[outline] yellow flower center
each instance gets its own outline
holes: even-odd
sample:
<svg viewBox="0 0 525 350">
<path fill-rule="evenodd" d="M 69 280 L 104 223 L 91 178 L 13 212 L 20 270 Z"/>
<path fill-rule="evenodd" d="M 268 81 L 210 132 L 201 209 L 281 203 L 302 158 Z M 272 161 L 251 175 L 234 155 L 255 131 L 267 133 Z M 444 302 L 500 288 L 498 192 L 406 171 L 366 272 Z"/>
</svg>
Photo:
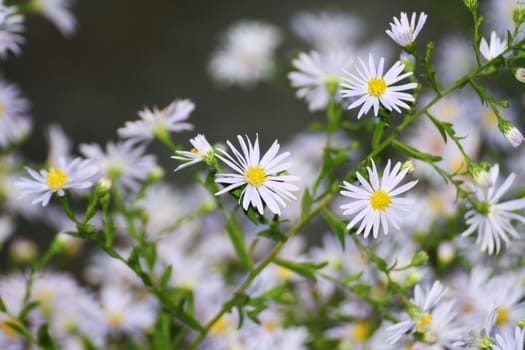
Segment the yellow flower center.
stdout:
<svg viewBox="0 0 525 350">
<path fill-rule="evenodd" d="M 223 316 L 217 320 L 211 327 L 210 330 L 210 334 L 215 335 L 219 335 L 224 334 L 227 330 L 229 325 L 227 319 Z"/>
<path fill-rule="evenodd" d="M 47 183 L 49 187 L 53 190 L 58 190 L 63 189 L 66 184 L 68 180 L 67 175 L 59 169 L 50 169 L 50 170 L 47 176 Z"/>
<path fill-rule="evenodd" d="M 121 313 L 115 312 L 110 312 L 106 314 L 107 320 L 110 326 L 117 327 L 123 324 L 123 317 Z"/>
<path fill-rule="evenodd" d="M 423 316 L 418 322 L 416 326 L 416 331 L 419 333 L 423 333 L 426 327 L 432 322 L 432 318 L 430 314 L 427 311 Z"/>
<path fill-rule="evenodd" d="M 358 342 L 363 342 L 368 339 L 370 332 L 370 327 L 369 323 L 363 320 L 361 320 L 356 322 L 355 327 L 352 333 L 352 339 Z"/>
<path fill-rule="evenodd" d="M 507 309 L 505 308 L 499 307 L 497 310 L 496 315 L 497 313 L 496 321 L 496 325 L 500 326 L 504 325 L 508 322 L 509 318 L 509 314 Z"/>
<path fill-rule="evenodd" d="M 373 78 L 368 81 L 368 91 L 371 96 L 379 97 L 383 95 L 386 91 L 387 85 L 384 79 L 382 78 Z"/>
<path fill-rule="evenodd" d="M 5 112 L 5 108 L 4 104 L 0 103 L 0 119 L 4 116 Z"/>
<path fill-rule="evenodd" d="M 371 195 L 370 200 L 371 207 L 375 210 L 384 211 L 389 207 L 392 201 L 392 200 L 389 194 L 384 191 L 380 190 L 376 191 Z"/>
<path fill-rule="evenodd" d="M 262 327 L 268 332 L 271 333 L 275 333 L 276 329 L 277 331 L 279 327 L 279 325 L 276 320 L 270 319 L 271 320 L 267 320 L 262 323 Z"/>
<path fill-rule="evenodd" d="M 262 167 L 256 166 L 250 166 L 247 170 L 245 176 L 246 181 L 251 185 L 255 187 L 258 187 L 262 185 L 266 180 L 266 176 L 265 171 Z"/>
<path fill-rule="evenodd" d="M 200 155 L 200 152 L 195 148 L 193 148 L 189 151 L 192 153 L 196 155 Z"/>
<path fill-rule="evenodd" d="M 281 266 L 277 266 L 276 270 L 276 274 L 279 279 L 283 281 L 287 281 L 290 280 L 293 274 L 291 270 L 287 268 Z"/>
</svg>

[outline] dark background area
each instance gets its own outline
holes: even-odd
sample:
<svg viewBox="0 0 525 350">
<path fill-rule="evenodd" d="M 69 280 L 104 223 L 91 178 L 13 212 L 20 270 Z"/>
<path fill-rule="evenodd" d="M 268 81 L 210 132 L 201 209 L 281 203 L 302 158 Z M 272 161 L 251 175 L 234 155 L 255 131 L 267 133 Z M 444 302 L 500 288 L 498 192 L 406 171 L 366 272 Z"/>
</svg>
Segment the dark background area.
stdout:
<svg viewBox="0 0 525 350">
<path fill-rule="evenodd" d="M 51 23 L 41 17 L 33 16 L 27 18 L 26 42 L 21 57 L 10 56 L 3 64 L 4 76 L 10 81 L 18 83 L 33 105 L 32 112 L 35 125 L 32 137 L 23 148 L 27 156 L 36 162 L 45 159 L 47 146 L 44 134 L 45 127 L 52 123 L 59 123 L 73 139 L 76 145 L 83 142 L 104 142 L 117 139 L 116 130 L 128 120 L 137 119 L 137 111 L 146 106 L 164 107 L 177 97 L 190 99 L 197 104 L 190 120 L 195 126 L 195 132 L 175 135 L 175 142 L 185 144 L 196 132 L 205 133 L 211 142 L 223 141 L 240 133 L 254 134 L 259 131 L 269 143 L 274 137 L 284 141 L 297 131 L 303 130 L 314 118 L 308 111 L 305 103 L 296 99 L 286 77 L 292 59 L 299 51 L 309 49 L 290 32 L 291 16 L 300 11 L 312 11 L 333 10 L 352 14 L 362 19 L 366 26 L 362 40 L 385 37 L 389 41 L 384 32 L 393 15 L 398 16 L 400 11 L 424 11 L 430 14 L 420 41 L 436 40 L 447 32 L 470 26 L 470 19 L 460 0 L 344 1 L 280 0 L 253 1 L 231 0 L 210 1 L 202 0 L 152 0 L 148 1 L 128 0 L 79 0 L 73 10 L 79 22 L 78 32 L 70 39 L 65 39 Z M 281 69 L 280 80 L 276 85 L 261 84 L 249 90 L 244 90 L 237 87 L 217 88 L 207 74 L 206 65 L 219 40 L 220 34 L 238 19 L 259 19 L 278 25 L 285 35 L 284 43 L 279 49 Z M 154 145 L 152 152 L 167 152 L 159 145 Z"/>
</svg>

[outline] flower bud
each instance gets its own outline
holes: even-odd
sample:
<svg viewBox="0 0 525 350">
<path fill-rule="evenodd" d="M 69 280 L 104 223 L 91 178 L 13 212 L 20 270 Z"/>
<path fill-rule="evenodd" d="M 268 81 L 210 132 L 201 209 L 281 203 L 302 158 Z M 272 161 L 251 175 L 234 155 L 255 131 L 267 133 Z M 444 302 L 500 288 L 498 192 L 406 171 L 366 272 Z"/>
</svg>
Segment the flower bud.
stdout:
<svg viewBox="0 0 525 350">
<path fill-rule="evenodd" d="M 517 80 L 522 83 L 525 83 L 525 68 L 521 67 L 516 70 L 515 75 L 516 80 Z"/>
<path fill-rule="evenodd" d="M 444 265 L 449 265 L 454 259 L 456 254 L 456 250 L 453 244 L 449 242 L 443 242 L 439 245 L 438 249 L 437 254 L 439 262 L 443 264 Z"/>
<path fill-rule="evenodd" d="M 96 191 L 99 195 L 103 195 L 109 192 L 112 186 L 112 181 L 111 179 L 107 177 L 102 177 L 98 182 L 96 187 Z"/>
<path fill-rule="evenodd" d="M 491 185 L 491 180 L 487 170 L 489 166 L 487 162 L 482 165 L 480 165 L 474 162 L 470 161 L 468 165 L 468 171 L 472 176 L 478 185 L 483 186 L 481 187 L 486 187 Z"/>
<path fill-rule="evenodd" d="M 511 144 L 515 148 L 521 145 L 525 139 L 523 135 L 513 124 L 506 120 L 502 118 L 498 118 L 498 126 L 500 130 L 503 134 L 504 136 Z"/>
<path fill-rule="evenodd" d="M 37 258 L 38 254 L 38 248 L 36 244 L 31 240 L 25 239 L 20 238 L 15 240 L 11 244 L 9 253 L 14 262 L 21 264 L 34 262 L 33 261 Z"/>
<path fill-rule="evenodd" d="M 408 172 L 406 173 L 410 174 L 414 172 L 416 168 L 416 162 L 413 160 L 408 160 L 403 163 L 400 170 L 408 169 Z"/>
<path fill-rule="evenodd" d="M 404 69 L 405 72 L 413 72 L 415 71 L 416 63 L 415 57 L 411 54 L 404 52 L 402 52 L 400 56 L 400 59 L 402 63 L 403 63 L 405 68 Z"/>
<path fill-rule="evenodd" d="M 478 1 L 476 0 L 464 0 L 464 3 L 467 8 L 471 11 L 477 11 L 478 3 Z"/>
<path fill-rule="evenodd" d="M 519 328 L 520 327 L 522 329 L 524 329 L 525 327 L 525 318 L 520 320 L 519 320 L 517 324 Z"/>
<path fill-rule="evenodd" d="M 149 174 L 149 180 L 153 181 L 154 182 L 161 180 L 164 176 L 165 173 L 163 168 L 158 166 L 155 166 L 151 171 Z"/>
<path fill-rule="evenodd" d="M 428 262 L 429 258 L 428 253 L 422 250 L 416 253 L 412 259 L 411 264 L 409 265 L 415 266 L 419 266 L 423 265 Z"/>
<path fill-rule="evenodd" d="M 518 2 L 517 6 L 514 8 L 513 13 L 513 20 L 516 26 L 519 27 L 525 20 L 525 7 L 523 4 L 523 3 Z"/>
<path fill-rule="evenodd" d="M 324 81 L 324 84 L 328 93 L 330 96 L 334 96 L 339 88 L 340 80 L 338 76 L 332 75 L 334 76 L 327 76 Z"/>
</svg>

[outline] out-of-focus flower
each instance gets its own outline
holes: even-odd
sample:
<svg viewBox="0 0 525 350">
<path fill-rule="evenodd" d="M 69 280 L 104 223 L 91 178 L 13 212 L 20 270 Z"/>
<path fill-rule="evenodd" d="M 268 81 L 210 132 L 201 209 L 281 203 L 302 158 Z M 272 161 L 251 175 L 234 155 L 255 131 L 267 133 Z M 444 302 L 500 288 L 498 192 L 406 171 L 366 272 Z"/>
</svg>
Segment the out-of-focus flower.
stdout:
<svg viewBox="0 0 525 350">
<path fill-rule="evenodd" d="M 71 11 L 71 9 L 74 4 L 75 0 L 32 0 L 31 5 L 35 10 L 37 12 L 41 14 L 55 25 L 65 37 L 70 37 L 76 32 L 77 22 Z"/>
<path fill-rule="evenodd" d="M 369 111 L 373 106 L 375 117 L 379 112 L 379 103 L 390 111 L 394 110 L 400 113 L 400 108 L 410 109 L 410 106 L 403 101 L 413 102 L 414 98 L 411 94 L 401 91 L 417 88 L 417 83 L 410 83 L 394 86 L 394 84 L 403 79 L 412 75 L 412 71 L 403 73 L 404 66 L 400 61 L 396 61 L 392 67 L 383 76 L 384 62 L 384 58 L 381 58 L 377 67 L 371 53 L 369 56 L 368 66 L 359 58 L 360 68 L 356 67 L 357 73 L 346 72 L 346 77 L 343 78 L 342 89 L 341 93 L 343 97 L 358 98 L 347 108 L 350 109 L 361 106 L 358 115 L 358 119 Z"/>
<path fill-rule="evenodd" d="M 495 335 L 495 339 L 496 343 L 492 347 L 493 350 L 523 350 L 525 341 L 525 329 L 521 329 L 520 327 L 515 327 L 513 334 L 507 330 L 503 330 L 502 332 Z"/>
<path fill-rule="evenodd" d="M 4 60 L 7 56 L 8 51 L 12 51 L 15 55 L 19 55 L 21 51 L 20 47 L 26 40 L 20 35 L 24 30 L 24 17 L 17 13 L 17 8 L 13 6 L 6 7 L 2 1 L 0 4 L 0 57 Z"/>
<path fill-rule="evenodd" d="M 491 31 L 490 43 L 487 43 L 486 39 L 482 37 L 480 44 L 480 52 L 487 61 L 489 61 L 497 57 L 503 53 L 507 48 L 507 43 L 503 40 L 498 37 L 495 31 Z"/>
<path fill-rule="evenodd" d="M 513 14 L 516 7 L 518 6 L 519 2 L 518 0 L 489 0 L 491 1 L 481 2 L 482 6 L 484 6 L 483 11 L 484 17 L 486 17 L 486 21 L 491 27 L 495 28 L 497 32 L 501 33 L 505 33 L 510 30 L 512 32 L 514 24 Z M 522 37 L 521 32 L 517 37 Z"/>
<path fill-rule="evenodd" d="M 298 57 L 292 63 L 297 70 L 288 74 L 292 87 L 298 88 L 296 95 L 299 98 L 303 98 L 307 101 L 310 111 L 322 110 L 326 108 L 330 99 L 336 96 L 340 81 L 340 77 L 345 69 L 350 69 L 351 61 L 348 55 L 342 51 L 334 51 L 327 53 L 321 53 L 313 51 L 309 53 L 300 53 Z"/>
<path fill-rule="evenodd" d="M 228 184 L 225 188 L 216 193 L 217 196 L 243 186 L 245 186 L 239 199 L 242 203 L 243 210 L 247 210 L 250 205 L 256 208 L 261 215 L 263 214 L 263 202 L 275 214 L 281 214 L 279 205 L 286 207 L 285 200 L 292 200 L 296 199 L 294 192 L 298 191 L 298 187 L 290 183 L 300 180 L 297 176 L 285 175 L 279 173 L 286 172 L 291 164 L 282 161 L 290 155 L 287 151 L 277 156 L 280 146 L 276 140 L 270 148 L 261 158 L 260 155 L 258 135 L 253 145 L 248 137 L 246 137 L 247 144 L 239 134 L 238 139 L 241 146 L 242 154 L 234 147 L 230 141 L 226 141 L 234 156 L 231 155 L 225 151 L 220 150 L 222 155 L 218 154 L 217 157 L 233 169 L 237 173 L 220 173 L 216 175 L 216 183 Z"/>
<path fill-rule="evenodd" d="M 43 169 L 39 173 L 29 167 L 25 167 L 31 178 L 23 178 L 14 184 L 21 190 L 20 196 L 30 196 L 34 197 L 32 204 L 41 203 L 43 207 L 47 205 L 52 195 L 56 193 L 60 196 L 65 195 L 65 190 L 76 189 L 85 189 L 91 187 L 93 183 L 93 176 L 97 173 L 98 169 L 90 160 L 84 160 L 77 158 L 68 163 L 61 157 L 58 167 L 47 170 Z"/>
<path fill-rule="evenodd" d="M 226 85 L 233 85 L 237 84 L 243 87 L 249 87 L 269 77 L 274 65 L 274 51 L 282 40 L 280 31 L 274 26 L 270 24 L 258 21 L 241 21 L 230 27 L 224 36 L 221 45 L 217 51 L 213 54 L 208 66 L 209 73 L 213 79 L 219 83 Z"/>
<path fill-rule="evenodd" d="M 119 128 L 117 131 L 120 137 L 125 139 L 129 139 L 135 142 L 149 142 L 157 136 L 162 137 L 164 133 L 173 132 L 179 132 L 194 129 L 191 124 L 183 121 L 188 119 L 190 114 L 195 108 L 194 103 L 187 99 L 176 99 L 169 105 L 163 109 L 159 109 L 156 105 L 153 109 L 145 108 L 137 113 L 142 119 L 135 121 L 130 121 L 126 122 L 124 127 Z"/>
<path fill-rule="evenodd" d="M 363 24 L 358 18 L 348 14 L 327 12 L 317 13 L 300 12 L 292 17 L 291 26 L 294 33 L 303 40 L 312 45 L 314 49 L 321 51 L 327 51 L 338 50 L 347 51 L 354 46 L 355 41 L 362 32 Z"/>
<path fill-rule="evenodd" d="M 32 125 L 28 115 L 30 103 L 27 99 L 23 97 L 17 85 L 11 84 L 0 80 L 0 148 L 6 148 L 10 145 L 19 141 L 28 135 Z"/>
<path fill-rule="evenodd" d="M 441 83 L 447 86 L 453 83 L 461 77 L 465 75 L 475 68 L 477 64 L 473 50 L 468 40 L 462 37 L 452 36 L 442 38 L 435 51 L 438 59 L 436 61 L 436 70 Z"/>
<path fill-rule="evenodd" d="M 399 45 L 403 47 L 413 44 L 416 38 L 426 22 L 427 16 L 424 12 L 421 12 L 418 19 L 416 24 L 417 15 L 414 11 L 409 22 L 408 15 L 404 12 L 401 12 L 400 19 L 393 17 L 393 22 L 390 23 L 390 29 L 385 32 Z"/>
<path fill-rule="evenodd" d="M 476 243 L 481 245 L 481 249 L 488 252 L 489 254 L 498 253 L 501 247 L 501 240 L 508 244 L 510 243 L 509 237 L 515 239 L 519 238 L 519 234 L 516 229 L 512 226 L 511 221 L 515 219 L 525 224 L 525 217 L 514 213 L 514 210 L 525 209 L 525 198 L 517 199 L 498 203 L 501 197 L 511 186 L 515 177 L 513 173 L 506 179 L 500 187 L 496 187 L 496 183 L 499 173 L 499 166 L 496 164 L 490 168 L 489 175 L 492 184 L 488 188 L 476 186 L 469 183 L 470 188 L 473 190 L 477 201 L 477 206 L 469 210 L 465 215 L 466 223 L 469 227 L 461 235 L 468 236 L 477 231 L 477 238 Z"/>
<path fill-rule="evenodd" d="M 372 168 L 368 167 L 369 182 L 358 172 L 356 174 L 361 185 L 360 187 L 351 184 L 345 181 L 341 193 L 344 196 L 353 199 L 348 203 L 340 206 L 344 210 L 343 215 L 356 214 L 347 226 L 347 229 L 354 227 L 361 222 L 356 234 L 364 233 L 365 239 L 372 231 L 374 238 L 377 238 L 381 230 L 385 235 L 389 233 L 389 223 L 399 230 L 400 215 L 400 211 L 405 211 L 409 209 L 410 200 L 397 197 L 399 195 L 407 191 L 416 185 L 417 180 L 408 183 L 396 188 L 397 185 L 403 180 L 407 173 L 408 169 L 401 170 L 401 162 L 397 162 L 391 170 L 391 162 L 389 158 L 381 179 L 380 178 L 374 162 L 372 162 Z"/>
<path fill-rule="evenodd" d="M 134 191 L 138 190 L 140 183 L 148 179 L 149 175 L 156 165 L 155 157 L 152 155 L 144 155 L 145 145 L 139 145 L 135 146 L 133 141 L 129 140 L 128 141 L 116 143 L 108 142 L 106 146 L 106 152 L 97 144 L 83 144 L 79 147 L 82 154 L 100 167 L 100 177 L 106 176 L 122 186 L 123 188 Z"/>
<path fill-rule="evenodd" d="M 175 171 L 182 169 L 197 163 L 204 161 L 209 164 L 213 161 L 215 153 L 213 147 L 209 143 L 204 135 L 199 134 L 194 138 L 190 139 L 190 143 L 193 145 L 193 149 L 190 151 L 176 151 L 177 155 L 170 158 L 181 160 L 185 162 L 178 166 Z"/>
<path fill-rule="evenodd" d="M 66 159 L 64 160 L 68 160 L 71 158 L 71 154 L 72 142 L 64 132 L 61 126 L 56 124 L 52 124 L 48 129 L 48 155 L 47 162 L 49 166 L 58 166 L 60 157 Z"/>
</svg>

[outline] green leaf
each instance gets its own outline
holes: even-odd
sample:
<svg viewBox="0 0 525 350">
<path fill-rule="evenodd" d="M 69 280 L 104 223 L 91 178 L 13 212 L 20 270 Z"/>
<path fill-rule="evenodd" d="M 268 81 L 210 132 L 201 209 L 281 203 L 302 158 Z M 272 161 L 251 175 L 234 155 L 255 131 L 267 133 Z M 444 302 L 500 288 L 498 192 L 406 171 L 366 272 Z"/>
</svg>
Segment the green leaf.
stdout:
<svg viewBox="0 0 525 350">
<path fill-rule="evenodd" d="M 329 263 L 323 263 L 317 264 L 306 262 L 295 262 L 278 258 L 275 258 L 274 263 L 275 263 L 283 267 L 293 271 L 302 276 L 312 281 L 316 282 L 316 278 L 315 274 L 316 270 L 321 269 Z"/>
<path fill-rule="evenodd" d="M 345 250 L 345 237 L 347 232 L 344 223 L 333 215 L 328 209 L 324 208 L 321 210 L 321 214 L 330 227 L 332 231 L 336 234 L 341 244 L 343 251 Z"/>
<path fill-rule="evenodd" d="M 372 140 L 372 149 L 375 149 L 380 143 L 384 134 L 385 130 L 386 130 L 385 123 L 380 121 L 376 126 L 373 133 Z"/>
<path fill-rule="evenodd" d="M 230 217 L 228 220 L 228 224 L 226 228 L 233 246 L 236 252 L 238 257 L 245 267 L 251 271 L 254 269 L 254 266 L 250 256 L 245 246 L 244 237 L 243 231 L 234 218 Z"/>
<path fill-rule="evenodd" d="M 0 297 L 0 312 L 6 313 L 7 311 L 7 309 L 3 300 L 1 296 Z"/>
<path fill-rule="evenodd" d="M 359 272 L 359 273 L 352 275 L 346 278 L 341 281 L 343 284 L 347 285 L 355 281 L 360 280 L 364 272 Z"/>
<path fill-rule="evenodd" d="M 257 232 L 257 236 L 261 237 L 265 237 L 277 242 L 283 242 L 287 240 L 287 239 L 286 235 L 285 235 L 277 229 L 273 227 L 271 227 L 267 229 L 259 232 L 258 234 Z"/>
<path fill-rule="evenodd" d="M 43 324 L 38 330 L 37 335 L 37 341 L 39 346 L 46 350 L 53 350 L 57 349 L 49 333 L 47 324 Z"/>
<path fill-rule="evenodd" d="M 443 159 L 442 158 L 442 157 L 422 152 L 412 147 L 397 140 L 394 140 L 392 144 L 395 148 L 404 153 L 410 157 L 421 160 L 429 162 L 437 162 Z"/>
<path fill-rule="evenodd" d="M 130 267 L 135 271 L 142 271 L 142 270 L 139 259 L 140 255 L 140 248 L 141 247 L 137 246 L 132 249 L 132 250 L 129 257 L 127 262 Z"/>
<path fill-rule="evenodd" d="M 306 188 L 304 192 L 303 197 L 301 203 L 301 213 L 300 217 L 303 218 L 304 218 L 306 214 L 308 214 L 309 211 L 312 203 L 312 199 L 308 188 Z"/>
<path fill-rule="evenodd" d="M 168 283 L 171 277 L 172 273 L 172 267 L 170 264 L 164 271 L 161 276 L 160 281 L 160 285 L 161 289 L 166 289 Z"/>
<path fill-rule="evenodd" d="M 199 331 L 203 331 L 203 326 L 191 315 L 186 312 L 183 308 L 173 305 L 169 303 L 162 303 L 162 307 L 165 311 L 169 313 L 182 323 L 187 326 L 195 330 Z"/>
</svg>

